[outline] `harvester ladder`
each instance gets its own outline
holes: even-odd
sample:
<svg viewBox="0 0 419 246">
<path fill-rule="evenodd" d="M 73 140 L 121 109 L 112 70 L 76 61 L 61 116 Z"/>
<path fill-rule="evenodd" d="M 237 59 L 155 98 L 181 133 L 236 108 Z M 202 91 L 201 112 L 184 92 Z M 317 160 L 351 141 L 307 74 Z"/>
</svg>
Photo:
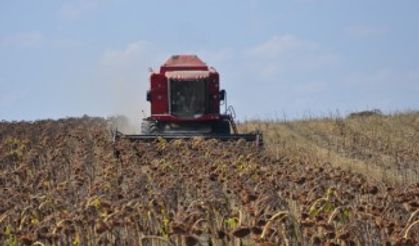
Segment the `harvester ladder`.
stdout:
<svg viewBox="0 0 419 246">
<path fill-rule="evenodd" d="M 234 134 L 238 134 L 238 131 L 237 126 L 234 120 L 230 114 L 229 116 L 229 120 L 234 133 Z"/>
<path fill-rule="evenodd" d="M 234 133 L 234 134 L 238 134 L 238 131 L 237 126 L 234 120 L 234 119 L 236 116 L 236 114 L 234 109 L 231 105 L 226 109 L 226 113 L 228 116 L 228 121 L 229 121 Z"/>
</svg>

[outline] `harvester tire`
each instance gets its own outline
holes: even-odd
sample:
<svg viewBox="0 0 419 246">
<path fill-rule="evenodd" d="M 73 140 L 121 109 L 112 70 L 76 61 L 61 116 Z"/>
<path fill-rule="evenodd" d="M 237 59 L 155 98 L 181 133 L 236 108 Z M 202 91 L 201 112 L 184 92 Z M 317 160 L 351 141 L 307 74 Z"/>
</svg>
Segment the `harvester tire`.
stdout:
<svg viewBox="0 0 419 246">
<path fill-rule="evenodd" d="M 149 135 L 157 134 L 158 132 L 158 127 L 156 122 L 152 120 L 144 119 L 142 122 L 141 126 L 141 130 L 142 134 Z"/>
<path fill-rule="evenodd" d="M 213 132 L 216 134 L 229 135 L 231 133 L 230 130 L 230 123 L 228 121 L 224 120 L 219 120 L 221 121 L 217 121 L 213 126 Z"/>
</svg>

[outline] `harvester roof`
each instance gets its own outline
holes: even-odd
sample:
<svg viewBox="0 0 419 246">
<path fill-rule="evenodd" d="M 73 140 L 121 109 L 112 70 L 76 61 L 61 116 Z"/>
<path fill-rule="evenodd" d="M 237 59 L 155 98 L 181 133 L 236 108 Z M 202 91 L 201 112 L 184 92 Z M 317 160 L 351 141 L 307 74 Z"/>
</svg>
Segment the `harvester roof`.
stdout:
<svg viewBox="0 0 419 246">
<path fill-rule="evenodd" d="M 199 58 L 195 55 L 172 55 L 161 67 L 161 72 L 171 71 L 176 70 L 208 70 L 208 66 Z"/>
</svg>

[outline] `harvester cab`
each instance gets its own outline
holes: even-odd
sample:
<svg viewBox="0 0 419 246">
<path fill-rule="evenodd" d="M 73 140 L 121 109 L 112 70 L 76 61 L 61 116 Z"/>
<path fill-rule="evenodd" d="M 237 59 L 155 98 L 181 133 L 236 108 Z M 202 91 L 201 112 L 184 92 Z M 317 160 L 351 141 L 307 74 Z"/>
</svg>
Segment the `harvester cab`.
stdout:
<svg viewBox="0 0 419 246">
<path fill-rule="evenodd" d="M 234 110 L 231 106 L 227 107 L 227 94 L 225 90 L 220 89 L 219 78 L 218 72 L 213 68 L 208 66 L 195 55 L 175 55 L 171 57 L 161 66 L 159 71 L 150 73 L 150 88 L 147 92 L 146 96 L 146 100 L 150 102 L 151 108 L 150 116 L 142 120 L 141 129 L 141 135 L 126 135 L 117 131 L 115 133 L 115 138 L 127 138 L 133 140 L 151 140 L 161 137 L 167 139 L 186 139 L 194 137 L 213 138 L 221 140 L 236 140 L 243 139 L 247 141 L 253 141 L 258 145 L 262 145 L 262 135 L 258 133 L 239 134 L 234 120 L 235 116 Z M 221 113 L 220 109 L 224 104 L 225 112 Z"/>
</svg>

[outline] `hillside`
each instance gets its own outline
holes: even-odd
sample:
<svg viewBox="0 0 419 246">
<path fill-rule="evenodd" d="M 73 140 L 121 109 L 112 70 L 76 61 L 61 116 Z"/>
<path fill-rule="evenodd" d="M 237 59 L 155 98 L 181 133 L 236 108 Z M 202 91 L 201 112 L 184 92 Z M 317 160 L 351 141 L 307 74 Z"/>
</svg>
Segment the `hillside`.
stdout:
<svg viewBox="0 0 419 246">
<path fill-rule="evenodd" d="M 399 244 L 416 245 L 419 241 L 418 127 L 419 117 L 417 113 L 389 116 L 354 117 L 346 119 L 315 119 L 291 122 L 252 122 L 239 125 L 242 130 L 258 128 L 264 131 L 265 149 L 261 150 L 246 142 L 224 142 L 195 140 L 167 142 L 161 139 L 152 143 L 112 142 L 109 130 L 109 122 L 100 118 L 70 118 L 56 121 L 48 120 L 32 122 L 0 122 L 0 240 L 3 244 L 74 245 L 120 244 L 137 245 L 317 245 L 368 245 Z"/>
<path fill-rule="evenodd" d="M 334 166 L 368 175 L 372 179 L 392 184 L 406 185 L 419 182 L 419 112 L 413 112 L 390 115 L 373 114 L 368 116 L 354 114 L 348 118 L 334 117 L 317 118 L 295 121 L 249 122 L 241 125 L 241 131 L 248 131 L 259 129 L 263 131 L 269 153 L 276 158 L 290 158 L 310 164 L 316 163 L 318 164 L 329 163 Z"/>
</svg>

